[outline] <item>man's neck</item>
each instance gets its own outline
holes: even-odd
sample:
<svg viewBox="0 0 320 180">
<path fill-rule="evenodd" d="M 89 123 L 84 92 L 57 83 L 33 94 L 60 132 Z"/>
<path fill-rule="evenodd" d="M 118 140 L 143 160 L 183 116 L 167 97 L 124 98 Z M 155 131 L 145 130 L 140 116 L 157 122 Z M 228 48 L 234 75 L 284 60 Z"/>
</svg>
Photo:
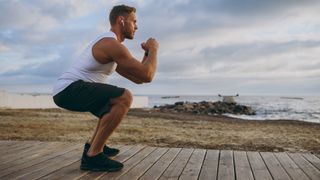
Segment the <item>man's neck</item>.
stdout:
<svg viewBox="0 0 320 180">
<path fill-rule="evenodd" d="M 120 30 L 120 29 L 115 28 L 111 27 L 110 31 L 112 31 L 116 36 L 118 41 L 121 43 L 124 41 L 124 38 Z"/>
</svg>

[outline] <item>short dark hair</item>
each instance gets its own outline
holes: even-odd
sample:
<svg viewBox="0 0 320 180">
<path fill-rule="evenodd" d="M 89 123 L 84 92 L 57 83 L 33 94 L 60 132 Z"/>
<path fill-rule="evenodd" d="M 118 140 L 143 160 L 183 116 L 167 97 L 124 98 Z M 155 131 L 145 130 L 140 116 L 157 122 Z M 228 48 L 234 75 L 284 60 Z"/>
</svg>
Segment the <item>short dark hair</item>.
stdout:
<svg viewBox="0 0 320 180">
<path fill-rule="evenodd" d="M 123 4 L 124 5 L 120 5 L 114 6 L 110 12 L 109 16 L 109 20 L 111 25 L 114 25 L 116 22 L 117 17 L 122 16 L 126 16 L 133 12 L 135 13 L 136 11 L 137 10 L 133 7 L 127 6 Z"/>
</svg>

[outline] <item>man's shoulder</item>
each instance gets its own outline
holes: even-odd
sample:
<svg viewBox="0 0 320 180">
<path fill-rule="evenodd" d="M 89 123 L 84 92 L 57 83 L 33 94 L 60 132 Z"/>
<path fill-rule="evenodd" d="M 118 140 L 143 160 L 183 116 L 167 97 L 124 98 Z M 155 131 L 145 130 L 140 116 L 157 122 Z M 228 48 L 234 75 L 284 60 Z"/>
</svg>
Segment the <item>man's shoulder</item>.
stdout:
<svg viewBox="0 0 320 180">
<path fill-rule="evenodd" d="M 108 46 L 121 46 L 122 44 L 114 38 L 112 37 L 105 37 L 101 38 L 98 42 L 96 42 L 97 45 Z"/>
<path fill-rule="evenodd" d="M 128 52 L 127 48 L 125 46 L 115 39 L 111 37 L 104 37 L 97 42 L 96 42 L 92 48 L 93 56 L 97 59 L 102 59 L 101 61 L 112 59 L 113 61 L 117 61 L 118 59 L 122 59 L 118 57 L 127 56 Z"/>
<path fill-rule="evenodd" d="M 108 52 L 105 50 L 111 51 L 109 50 L 114 51 L 114 49 L 119 49 L 121 47 L 121 43 L 120 43 L 115 39 L 111 37 L 104 37 L 102 38 L 96 42 L 93 46 L 93 50 L 103 51 Z"/>
</svg>

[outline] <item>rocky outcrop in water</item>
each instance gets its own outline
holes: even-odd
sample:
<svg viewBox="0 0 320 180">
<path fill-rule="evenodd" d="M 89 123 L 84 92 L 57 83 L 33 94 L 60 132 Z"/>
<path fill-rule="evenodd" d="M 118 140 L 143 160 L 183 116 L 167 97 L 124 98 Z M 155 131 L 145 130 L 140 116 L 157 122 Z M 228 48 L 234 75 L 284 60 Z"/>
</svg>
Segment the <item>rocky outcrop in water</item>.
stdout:
<svg viewBox="0 0 320 180">
<path fill-rule="evenodd" d="M 158 109 L 162 112 L 181 112 L 197 114 L 211 115 L 218 114 L 223 114 L 227 113 L 234 114 L 255 115 L 255 111 L 250 107 L 242 105 L 240 105 L 236 103 L 228 103 L 219 101 L 215 102 L 211 102 L 203 101 L 201 102 L 176 102 L 175 104 L 159 106 L 155 106 L 154 108 Z"/>
</svg>

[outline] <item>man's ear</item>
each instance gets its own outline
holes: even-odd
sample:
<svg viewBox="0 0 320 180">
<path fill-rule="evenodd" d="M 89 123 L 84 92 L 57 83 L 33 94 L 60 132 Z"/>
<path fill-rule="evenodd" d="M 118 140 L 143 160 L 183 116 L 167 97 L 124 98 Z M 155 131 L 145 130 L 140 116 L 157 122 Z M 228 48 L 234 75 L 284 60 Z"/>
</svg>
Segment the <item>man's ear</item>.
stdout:
<svg viewBox="0 0 320 180">
<path fill-rule="evenodd" d="M 124 26 L 124 19 L 126 19 L 122 16 L 119 16 L 117 19 L 118 22 L 123 26 Z"/>
</svg>

